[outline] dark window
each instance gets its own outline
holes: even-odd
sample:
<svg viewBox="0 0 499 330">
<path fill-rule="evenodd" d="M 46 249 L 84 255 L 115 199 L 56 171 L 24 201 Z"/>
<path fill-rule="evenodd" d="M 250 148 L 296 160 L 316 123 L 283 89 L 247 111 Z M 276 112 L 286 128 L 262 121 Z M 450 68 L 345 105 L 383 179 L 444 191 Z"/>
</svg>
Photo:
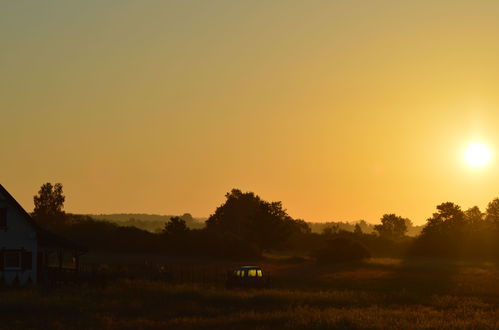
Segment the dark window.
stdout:
<svg viewBox="0 0 499 330">
<path fill-rule="evenodd" d="M 4 253 L 4 268 L 20 268 L 20 252 L 7 251 L 5 252 Z"/>
<path fill-rule="evenodd" d="M 5 228 L 7 225 L 7 208 L 0 208 L 0 228 Z"/>
<path fill-rule="evenodd" d="M 23 269 L 26 270 L 31 270 L 32 268 L 32 259 L 33 257 L 32 252 L 29 252 L 25 251 L 24 253 L 23 251 L 22 261 Z"/>
</svg>

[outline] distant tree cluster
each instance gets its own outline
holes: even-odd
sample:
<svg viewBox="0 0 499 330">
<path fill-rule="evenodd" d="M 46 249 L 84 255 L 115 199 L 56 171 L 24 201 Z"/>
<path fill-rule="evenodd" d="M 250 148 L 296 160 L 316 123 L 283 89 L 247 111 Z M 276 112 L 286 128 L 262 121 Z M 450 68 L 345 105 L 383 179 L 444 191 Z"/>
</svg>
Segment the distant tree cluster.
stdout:
<svg viewBox="0 0 499 330">
<path fill-rule="evenodd" d="M 146 230 L 152 233 L 159 233 L 163 231 L 165 221 L 169 221 L 169 219 L 175 215 L 165 215 L 143 214 L 101 214 L 97 215 L 88 215 L 97 220 L 103 220 L 118 224 L 118 225 L 123 226 L 136 227 L 140 229 Z M 206 219 L 202 218 L 195 218 L 189 213 L 185 213 L 179 217 L 186 222 L 186 224 L 189 229 L 200 229 L 204 228 Z"/>
<path fill-rule="evenodd" d="M 358 222 L 353 228 L 353 231 L 342 229 L 341 225 L 337 223 L 333 223 L 324 228 L 322 234 L 307 243 L 312 250 L 312 254 L 319 262 L 323 263 L 355 261 L 367 258 L 372 255 L 387 257 L 401 257 L 407 250 L 414 238 L 406 236 L 407 228 L 413 226 L 410 220 L 394 214 L 384 214 L 380 220 L 381 224 L 372 226 L 373 231 L 366 232 L 362 229 L 368 224 L 363 221 Z"/>
<path fill-rule="evenodd" d="M 164 224 L 161 231 L 154 233 L 130 225 L 126 226 L 102 220 L 96 220 L 89 216 L 68 214 L 64 212 L 65 199 L 62 184 L 45 183 L 34 198 L 35 206 L 32 217 L 40 224 L 92 249 L 121 252 L 137 252 L 167 254 L 178 256 L 204 256 L 226 258 L 259 258 L 264 251 L 276 250 L 309 253 L 322 263 L 354 261 L 374 256 L 400 257 L 405 255 L 456 258 L 499 258 L 499 199 L 493 199 L 484 213 L 476 206 L 464 211 L 456 204 L 449 202 L 438 205 L 436 211 L 427 221 L 420 234 L 415 238 L 407 236 L 408 229 L 415 228 L 410 220 L 395 214 L 384 214 L 377 225 L 372 226 L 362 220 L 345 228 L 344 223 L 326 223 L 321 233 L 313 232 L 307 222 L 289 217 L 281 202 L 268 202 L 253 193 L 234 189 L 225 195 L 226 199 L 207 220 L 205 227 L 194 229 L 187 224 L 194 221 L 190 214 L 170 217 Z"/>
<path fill-rule="evenodd" d="M 457 205 L 451 202 L 446 202 L 437 206 L 437 210 L 431 217 L 427 219 L 427 223 L 421 234 L 416 240 L 411 252 L 415 255 L 434 256 L 440 257 L 487 258 L 499 256 L 499 199 L 495 199 L 489 203 L 485 213 L 483 213 L 476 206 L 464 211 Z"/>
<path fill-rule="evenodd" d="M 365 234 L 379 233 L 375 228 L 376 224 L 369 223 L 364 220 L 357 220 L 359 221 L 351 222 L 340 221 L 334 222 L 308 222 L 309 225 L 313 233 L 322 233 L 327 232 L 327 233 L 343 231 L 355 232 L 359 233 L 361 232 Z M 419 235 L 422 231 L 423 225 L 415 225 L 408 219 L 404 218 L 406 221 L 406 226 L 407 230 L 404 235 L 406 236 L 415 237 Z"/>
</svg>

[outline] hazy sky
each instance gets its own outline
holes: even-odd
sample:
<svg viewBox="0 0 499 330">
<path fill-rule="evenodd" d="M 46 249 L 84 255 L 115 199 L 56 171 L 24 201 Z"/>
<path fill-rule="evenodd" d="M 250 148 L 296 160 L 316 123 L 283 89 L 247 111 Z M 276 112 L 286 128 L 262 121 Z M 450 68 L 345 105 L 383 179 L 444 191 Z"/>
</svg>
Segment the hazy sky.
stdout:
<svg viewBox="0 0 499 330">
<path fill-rule="evenodd" d="M 499 163 L 493 159 L 487 167 L 472 170 L 462 159 L 463 150 L 469 142 L 480 141 L 494 150 L 499 144 L 499 1 L 354 1 L 188 1 L 89 1 L 0 0 L 0 106 L 2 126 L 0 132 L 0 181 L 28 211 L 33 209 L 32 197 L 43 182 L 62 182 L 67 196 L 66 211 L 90 213 L 124 212 L 173 213 L 191 212 L 194 216 L 208 216 L 224 199 L 224 194 L 234 187 L 255 192 L 266 200 L 281 200 L 291 216 L 311 221 L 366 219 L 375 222 L 385 213 L 394 212 L 422 224 L 440 202 L 453 201 L 465 208 L 477 205 L 483 209 L 490 200 L 499 196 Z"/>
</svg>

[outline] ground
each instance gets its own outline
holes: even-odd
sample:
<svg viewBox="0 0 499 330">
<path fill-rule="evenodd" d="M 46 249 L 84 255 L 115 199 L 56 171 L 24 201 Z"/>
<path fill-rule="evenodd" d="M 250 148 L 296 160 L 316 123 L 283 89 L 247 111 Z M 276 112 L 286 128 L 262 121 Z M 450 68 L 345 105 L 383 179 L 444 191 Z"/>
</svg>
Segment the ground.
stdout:
<svg viewBox="0 0 499 330">
<path fill-rule="evenodd" d="M 253 291 L 227 290 L 213 277 L 184 276 L 183 282 L 168 283 L 138 279 L 123 279 L 109 282 L 104 287 L 83 285 L 66 286 L 55 288 L 36 288 L 1 291 L 0 309 L 2 316 L 0 327 L 10 329 L 45 328 L 162 329 L 311 329 L 358 328 L 391 329 L 432 328 L 444 329 L 471 328 L 499 328 L 499 265 L 487 262 L 454 262 L 438 260 L 420 260 L 376 259 L 366 262 L 348 265 L 320 266 L 309 260 L 298 258 L 270 258 L 260 264 L 271 273 L 273 288 Z M 198 274 L 202 271 L 233 266 L 229 263 L 191 264 L 185 262 L 183 271 L 178 264 L 171 269 Z"/>
</svg>

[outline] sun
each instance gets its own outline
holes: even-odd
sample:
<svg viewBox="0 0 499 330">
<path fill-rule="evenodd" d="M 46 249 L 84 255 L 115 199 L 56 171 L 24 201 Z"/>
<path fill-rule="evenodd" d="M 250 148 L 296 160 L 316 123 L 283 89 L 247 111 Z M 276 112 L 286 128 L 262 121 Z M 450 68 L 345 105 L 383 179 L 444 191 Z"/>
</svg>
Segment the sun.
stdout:
<svg viewBox="0 0 499 330">
<path fill-rule="evenodd" d="M 468 145 L 465 151 L 465 159 L 470 166 L 475 167 L 482 167 L 486 165 L 490 162 L 491 152 L 489 148 L 483 144 L 479 143 L 474 143 Z"/>
</svg>

